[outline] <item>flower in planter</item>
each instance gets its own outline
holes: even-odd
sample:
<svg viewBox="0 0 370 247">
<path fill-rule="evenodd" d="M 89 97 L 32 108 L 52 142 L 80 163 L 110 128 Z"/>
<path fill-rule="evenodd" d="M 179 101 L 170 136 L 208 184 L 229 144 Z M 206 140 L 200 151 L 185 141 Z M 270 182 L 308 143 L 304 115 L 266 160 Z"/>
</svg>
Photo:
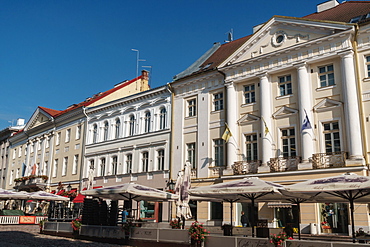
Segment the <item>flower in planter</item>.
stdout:
<svg viewBox="0 0 370 247">
<path fill-rule="evenodd" d="M 79 218 L 74 219 L 76 220 L 72 220 L 71 224 L 74 231 L 78 231 L 81 227 L 82 226 L 82 222 L 80 221 L 83 221 Z"/>
<path fill-rule="evenodd" d="M 182 223 L 179 221 L 181 220 L 175 219 L 170 221 L 170 225 L 172 228 L 173 229 L 181 229 Z"/>
<path fill-rule="evenodd" d="M 270 243 L 274 244 L 276 246 L 281 246 L 286 239 L 294 239 L 291 237 L 288 238 L 286 234 L 282 232 L 278 234 L 276 234 L 270 235 Z"/>
<path fill-rule="evenodd" d="M 198 222 L 199 221 L 194 221 L 196 222 L 193 222 L 188 231 L 189 233 L 189 234 L 194 241 L 200 242 L 204 242 L 206 237 L 210 232 L 206 230 L 203 226 L 203 224 Z"/>
</svg>

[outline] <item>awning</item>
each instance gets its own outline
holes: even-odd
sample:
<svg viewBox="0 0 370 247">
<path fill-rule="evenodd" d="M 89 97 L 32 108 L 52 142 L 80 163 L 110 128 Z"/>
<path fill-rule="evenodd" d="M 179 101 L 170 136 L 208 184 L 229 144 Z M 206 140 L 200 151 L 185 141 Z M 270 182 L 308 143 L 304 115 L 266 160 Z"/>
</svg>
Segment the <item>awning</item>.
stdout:
<svg viewBox="0 0 370 247">
<path fill-rule="evenodd" d="M 268 202 L 267 206 L 270 208 L 291 208 L 293 204 L 291 203 L 275 202 Z"/>
<path fill-rule="evenodd" d="M 83 203 L 85 198 L 85 196 L 81 194 L 78 194 L 73 200 L 72 202 L 75 203 Z"/>
<path fill-rule="evenodd" d="M 61 189 L 63 190 L 60 190 L 57 194 L 57 195 L 61 195 L 65 190 Z"/>
</svg>

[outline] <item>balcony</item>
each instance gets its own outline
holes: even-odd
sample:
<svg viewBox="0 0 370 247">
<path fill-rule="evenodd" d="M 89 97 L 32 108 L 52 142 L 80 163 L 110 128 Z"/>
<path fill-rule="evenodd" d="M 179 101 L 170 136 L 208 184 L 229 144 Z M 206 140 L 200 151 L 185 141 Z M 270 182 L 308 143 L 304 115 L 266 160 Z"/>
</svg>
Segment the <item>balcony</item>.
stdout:
<svg viewBox="0 0 370 247">
<path fill-rule="evenodd" d="M 15 184 L 14 188 L 18 190 L 33 191 L 37 190 L 42 189 L 47 185 L 45 183 L 48 179 L 48 177 L 44 175 L 37 176 L 33 175 L 29 176 L 14 179 Z"/>
<path fill-rule="evenodd" d="M 301 161 L 301 157 L 295 156 L 293 157 L 283 157 L 271 158 L 270 161 L 270 171 L 273 172 L 293 171 L 297 171 L 298 169 L 298 165 L 300 162 Z"/>
<path fill-rule="evenodd" d="M 259 160 L 254 160 L 252 161 L 238 161 L 233 163 L 232 167 L 234 175 L 255 174 L 258 172 L 258 168 L 261 163 L 261 161 Z"/>
<path fill-rule="evenodd" d="M 347 152 L 334 152 L 332 153 L 319 153 L 313 154 L 312 159 L 312 163 L 313 169 L 322 169 L 326 168 L 343 167 L 345 166 L 345 161 L 347 156 Z"/>
</svg>

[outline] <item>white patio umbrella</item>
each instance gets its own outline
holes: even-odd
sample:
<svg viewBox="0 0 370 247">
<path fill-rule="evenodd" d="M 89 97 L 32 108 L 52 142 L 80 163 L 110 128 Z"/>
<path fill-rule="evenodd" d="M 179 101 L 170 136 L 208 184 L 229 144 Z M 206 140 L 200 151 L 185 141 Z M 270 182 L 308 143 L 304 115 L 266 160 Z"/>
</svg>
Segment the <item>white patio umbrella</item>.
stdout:
<svg viewBox="0 0 370 247">
<path fill-rule="evenodd" d="M 60 201 L 67 201 L 71 200 L 67 197 L 61 196 L 54 194 L 43 191 L 39 191 L 35 192 L 29 193 L 29 199 L 34 200 L 43 200 Z"/>
<path fill-rule="evenodd" d="M 280 190 L 286 189 L 282 185 L 262 180 L 257 177 L 250 177 L 239 180 L 224 183 L 209 185 L 211 186 L 204 186 L 193 189 L 190 190 L 190 194 L 196 196 L 208 197 L 215 198 L 219 198 L 225 201 L 230 203 L 231 215 L 231 225 L 232 223 L 233 207 L 233 203 L 237 201 L 249 200 L 252 204 L 252 208 L 251 212 L 252 216 L 251 223 L 252 221 L 252 235 L 254 238 L 254 227 L 256 222 L 254 216 L 254 203 L 258 201 L 267 200 L 276 200 L 281 197 Z"/>
<path fill-rule="evenodd" d="M 186 219 L 190 219 L 192 216 L 189 204 L 188 205 L 190 198 L 189 194 L 189 190 L 191 187 L 191 164 L 188 162 L 186 162 L 183 174 L 180 172 L 177 179 L 176 183 L 175 188 L 176 195 L 178 195 L 178 200 L 176 201 L 177 207 L 177 217 Z"/>
<path fill-rule="evenodd" d="M 175 200 L 179 197 L 177 195 L 160 190 L 150 187 L 133 183 L 125 183 L 123 184 L 106 187 L 89 190 L 81 191 L 81 195 L 82 194 L 86 196 L 90 196 L 114 200 L 134 200 L 138 201 L 142 200 L 151 201 L 164 201 Z"/>
<path fill-rule="evenodd" d="M 360 176 L 356 174 L 351 173 L 347 173 L 342 175 L 324 178 L 312 179 L 292 185 L 286 187 L 286 192 L 299 193 L 303 194 L 307 193 L 310 195 L 317 194 L 308 201 L 325 202 L 341 202 L 345 201 L 349 202 L 350 206 L 352 233 L 353 242 L 355 242 L 354 210 L 354 202 L 363 202 L 365 203 L 370 201 L 370 177 L 364 176 Z"/>
<path fill-rule="evenodd" d="M 8 190 L 0 189 L 0 199 L 4 200 L 11 199 L 17 200 L 18 199 L 28 199 L 29 197 L 29 193 L 22 191 L 17 191 L 19 192 L 13 191 Z"/>
</svg>

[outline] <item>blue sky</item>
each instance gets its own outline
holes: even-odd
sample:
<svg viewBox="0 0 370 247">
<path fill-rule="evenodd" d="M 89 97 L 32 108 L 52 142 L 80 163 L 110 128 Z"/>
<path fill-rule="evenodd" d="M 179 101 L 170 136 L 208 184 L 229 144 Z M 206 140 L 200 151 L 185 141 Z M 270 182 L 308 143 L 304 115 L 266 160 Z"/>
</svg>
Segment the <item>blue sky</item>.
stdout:
<svg viewBox="0 0 370 247">
<path fill-rule="evenodd" d="M 301 17 L 316 12 L 316 5 L 323 1 L 291 0 L 261 0 L 257 1 L 241 0 L 143 0 L 139 1 L 117 0 L 22 0 L 0 0 L 0 96 L 0 130 L 7 127 L 18 118 L 29 119 L 38 106 L 42 106 L 58 110 L 62 110 L 75 103 L 81 102 L 91 95 L 108 90 L 117 83 L 136 76 L 136 53 L 130 49 L 140 50 L 140 58 L 147 61 L 140 62 L 140 69 L 151 70 L 142 66 L 152 66 L 151 86 L 156 87 L 171 82 L 174 76 L 189 66 L 216 42 L 223 43 L 229 30 L 233 29 L 235 39 L 251 34 L 253 26 L 264 23 L 274 15 Z"/>
</svg>

